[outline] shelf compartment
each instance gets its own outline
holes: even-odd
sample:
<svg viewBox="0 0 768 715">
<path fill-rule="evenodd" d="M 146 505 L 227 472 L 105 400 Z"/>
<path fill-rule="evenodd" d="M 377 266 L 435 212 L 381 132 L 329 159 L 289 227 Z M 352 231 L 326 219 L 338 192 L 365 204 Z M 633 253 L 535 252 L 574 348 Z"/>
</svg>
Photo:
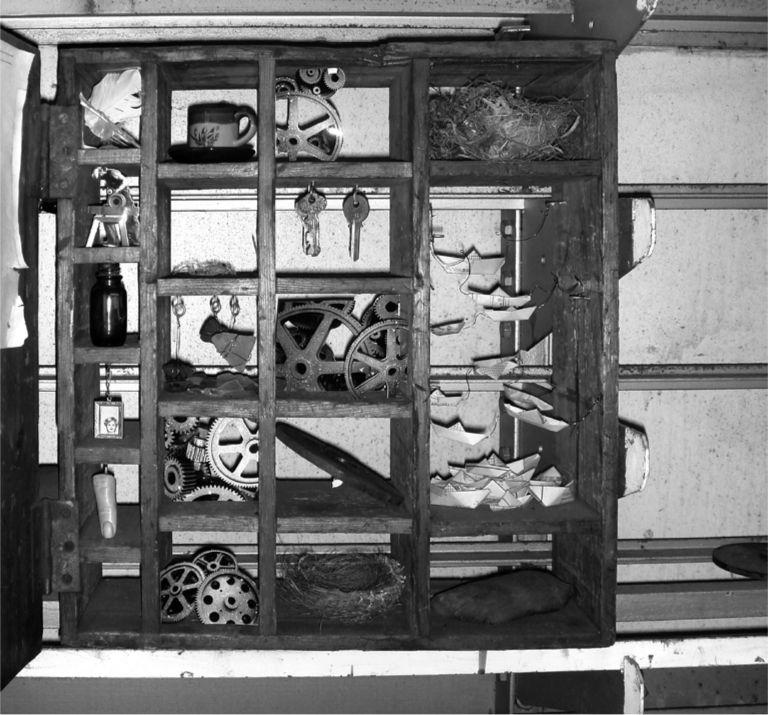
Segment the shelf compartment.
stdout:
<svg viewBox="0 0 768 715">
<path fill-rule="evenodd" d="M 258 295 L 258 277 L 256 273 L 250 276 L 245 275 L 220 277 L 208 276 L 173 276 L 157 279 L 157 296 L 194 295 L 203 295 L 207 296 L 214 295 Z"/>
<path fill-rule="evenodd" d="M 79 646 L 98 646 L 111 645 L 136 648 L 141 645 L 142 639 L 140 578 L 122 577 L 101 579 L 96 586 L 78 623 L 76 636 L 70 638 L 62 637 L 62 645 Z"/>
<path fill-rule="evenodd" d="M 347 391 L 334 392 L 329 391 L 320 393 L 308 393 L 304 395 L 278 396 L 276 403 L 276 417 L 324 417 L 331 415 L 335 418 L 387 418 L 410 417 L 412 410 L 412 401 L 406 397 L 395 397 L 387 398 L 385 394 L 371 393 L 362 399 L 357 399 Z"/>
<path fill-rule="evenodd" d="M 214 502 L 206 501 L 184 502 L 173 502 L 163 501 L 160 506 L 159 515 L 159 529 L 164 532 L 173 531 L 208 531 L 223 532 L 227 531 L 254 532 L 258 529 L 258 505 L 257 501 L 235 502 Z"/>
<path fill-rule="evenodd" d="M 75 364 L 96 363 L 125 364 L 138 364 L 140 351 L 139 336 L 136 332 L 127 335 L 124 345 L 117 347 L 100 347 L 92 345 L 87 337 L 76 340 L 74 348 L 74 360 Z"/>
<path fill-rule="evenodd" d="M 78 443 L 75 448 L 75 461 L 81 463 L 100 462 L 122 464 L 139 464 L 141 456 L 140 443 L 140 424 L 138 420 L 124 420 L 123 439 L 98 439 L 90 435 Z"/>
<path fill-rule="evenodd" d="M 524 507 L 507 511 L 495 512 L 484 506 L 480 506 L 475 509 L 468 509 L 439 506 L 431 506 L 431 535 L 435 537 L 440 536 L 473 536 L 495 534 L 511 534 L 581 533 L 600 530 L 601 522 L 600 515 L 583 501 L 577 499 L 573 502 L 557 506 L 545 507 L 537 503 L 532 503 Z"/>
<path fill-rule="evenodd" d="M 313 182 L 325 186 L 345 186 L 351 183 L 376 183 L 407 180 L 412 178 L 412 163 L 403 161 L 366 161 L 338 160 L 340 161 L 322 163 L 306 161 L 300 161 L 288 163 L 278 163 L 276 168 L 277 186 L 292 186 L 298 183 L 308 183 Z"/>
<path fill-rule="evenodd" d="M 197 393 L 186 392 L 182 393 L 162 391 L 158 401 L 158 412 L 160 416 L 169 417 L 180 415 L 204 415 L 214 417 L 242 417 L 255 419 L 258 412 L 258 398 L 255 393 L 250 393 L 246 396 L 231 397 L 233 396 L 210 397 Z"/>
<path fill-rule="evenodd" d="M 141 559 L 141 521 L 139 505 L 131 504 L 119 504 L 117 512 L 117 529 L 114 537 L 110 539 L 102 538 L 97 510 L 93 512 L 82 526 L 80 534 L 80 551 L 83 559 L 92 562 L 127 563 L 138 563 Z"/>
<path fill-rule="evenodd" d="M 596 160 L 562 161 L 509 161 L 435 160 L 430 163 L 430 181 L 432 187 L 447 186 L 477 186 L 498 185 L 509 186 L 556 183 L 565 180 L 599 176 L 602 171 L 602 163 Z"/>
<path fill-rule="evenodd" d="M 426 647 L 445 649 L 501 649 L 505 650 L 522 649 L 572 647 L 591 647 L 603 645 L 605 641 L 599 629 L 573 599 L 558 611 L 527 616 L 499 624 L 476 623 L 453 618 L 446 618 L 430 612 L 430 636 Z M 460 582 L 453 580 L 432 579 L 430 586 L 433 595 Z"/>
<path fill-rule="evenodd" d="M 257 162 L 253 161 L 243 162 L 199 163 L 201 164 L 164 162 L 157 165 L 158 181 L 173 189 L 256 188 L 258 179 Z"/>
<path fill-rule="evenodd" d="M 140 263 L 140 247 L 136 246 L 130 247 L 77 247 L 73 248 L 73 260 L 75 264 L 113 263 Z"/>
<path fill-rule="evenodd" d="M 323 295 L 334 296 L 358 293 L 395 294 L 407 295 L 413 293 L 413 280 L 407 277 L 373 274 L 362 274 L 358 275 L 277 275 L 277 293 L 283 298 L 289 295 L 295 295 L 305 297 L 309 295 Z"/>
<path fill-rule="evenodd" d="M 347 485 L 332 488 L 330 480 L 323 479 L 309 480 L 277 479 L 277 528 L 280 533 L 410 533 L 412 521 L 402 508 L 386 504 Z"/>
</svg>

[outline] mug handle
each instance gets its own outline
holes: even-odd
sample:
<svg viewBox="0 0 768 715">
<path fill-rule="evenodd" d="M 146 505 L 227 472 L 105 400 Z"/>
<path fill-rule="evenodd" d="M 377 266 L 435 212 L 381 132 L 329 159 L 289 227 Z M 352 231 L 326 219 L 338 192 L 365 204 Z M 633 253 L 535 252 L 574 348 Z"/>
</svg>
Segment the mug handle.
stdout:
<svg viewBox="0 0 768 715">
<path fill-rule="evenodd" d="M 234 114 L 234 118 L 239 121 L 240 119 L 244 117 L 248 119 L 248 124 L 243 134 L 239 135 L 233 146 L 241 146 L 248 142 L 255 134 L 257 129 L 257 122 L 256 115 L 250 107 L 244 106 L 242 107 L 238 107 Z"/>
</svg>

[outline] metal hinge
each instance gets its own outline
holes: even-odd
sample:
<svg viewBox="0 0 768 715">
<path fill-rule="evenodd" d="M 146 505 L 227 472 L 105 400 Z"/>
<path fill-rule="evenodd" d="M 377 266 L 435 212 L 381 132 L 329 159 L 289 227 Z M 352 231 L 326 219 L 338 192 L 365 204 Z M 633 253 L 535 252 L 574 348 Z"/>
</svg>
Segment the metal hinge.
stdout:
<svg viewBox="0 0 768 715">
<path fill-rule="evenodd" d="M 41 540 L 39 556 L 41 577 L 45 594 L 56 592 L 76 592 L 80 590 L 78 509 L 74 502 L 65 500 L 41 499 L 36 506 L 39 511 Z"/>
</svg>

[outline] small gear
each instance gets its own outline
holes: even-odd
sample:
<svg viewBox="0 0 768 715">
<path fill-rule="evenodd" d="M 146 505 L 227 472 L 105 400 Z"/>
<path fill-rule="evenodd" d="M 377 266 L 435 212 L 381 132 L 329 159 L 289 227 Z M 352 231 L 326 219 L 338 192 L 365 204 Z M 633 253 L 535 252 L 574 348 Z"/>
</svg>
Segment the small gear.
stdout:
<svg viewBox="0 0 768 715">
<path fill-rule="evenodd" d="M 164 425 L 164 445 L 167 450 L 169 450 L 176 445 L 175 434 L 167 418 Z"/>
<path fill-rule="evenodd" d="M 192 489 L 196 484 L 196 474 L 194 468 L 190 464 L 175 457 L 167 457 L 164 462 L 164 471 L 163 482 L 165 495 L 173 499 L 179 498 L 184 492 Z"/>
<path fill-rule="evenodd" d="M 196 469 L 200 469 L 202 465 L 206 462 L 206 446 L 208 430 L 198 428 L 195 434 L 189 440 L 186 447 L 186 457 L 194 465 Z"/>
<path fill-rule="evenodd" d="M 408 368 L 408 352 L 410 333 L 406 320 L 393 319 L 374 324 L 363 330 L 351 344 L 345 358 L 345 377 L 349 391 L 359 398 L 365 393 L 384 390 L 388 398 L 398 393 L 406 379 Z"/>
<path fill-rule="evenodd" d="M 205 577 L 204 572 L 192 562 L 177 562 L 161 571 L 159 586 L 160 590 L 161 620 L 165 622 L 177 622 L 185 619 L 195 608 L 195 602 L 199 587 Z"/>
<path fill-rule="evenodd" d="M 174 434 L 181 435 L 188 435 L 194 430 L 198 423 L 198 418 L 191 416 L 174 416 L 166 419 L 166 425 L 167 423 Z"/>
<path fill-rule="evenodd" d="M 221 624 L 256 625 L 258 616 L 258 595 L 256 583 L 240 569 L 226 569 L 209 574 L 198 589 L 195 605 L 199 620 L 205 624 Z"/>
<path fill-rule="evenodd" d="M 212 422 L 206 446 L 207 458 L 213 473 L 229 484 L 239 488 L 258 489 L 259 448 L 258 425 L 256 421 L 243 418 L 219 418 Z"/>
<path fill-rule="evenodd" d="M 193 563 L 197 566 L 207 575 L 219 571 L 227 569 L 237 569 L 238 567 L 235 556 L 229 551 L 219 548 L 208 548 L 196 553 L 193 558 Z"/>
<path fill-rule="evenodd" d="M 403 317 L 401 313 L 401 303 L 400 296 L 391 294 L 380 295 L 373 301 L 373 311 L 379 320 L 384 320 L 395 319 Z"/>
<path fill-rule="evenodd" d="M 277 77 L 275 81 L 275 94 L 283 94 L 287 92 L 294 92 L 298 91 L 298 84 L 292 77 Z"/>
<path fill-rule="evenodd" d="M 224 484 L 216 483 L 211 483 L 194 488 L 189 492 L 183 494 L 183 501 L 230 501 L 241 502 L 245 501 L 245 498 L 240 492 L 233 488 Z"/>
</svg>

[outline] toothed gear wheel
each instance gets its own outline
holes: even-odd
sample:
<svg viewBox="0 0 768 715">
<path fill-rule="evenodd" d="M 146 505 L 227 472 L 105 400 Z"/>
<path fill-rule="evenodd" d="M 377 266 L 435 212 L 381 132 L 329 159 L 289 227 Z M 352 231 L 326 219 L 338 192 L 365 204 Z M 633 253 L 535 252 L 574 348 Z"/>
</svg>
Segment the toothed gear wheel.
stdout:
<svg viewBox="0 0 768 715">
<path fill-rule="evenodd" d="M 258 425 L 256 421 L 244 418 L 227 418 L 215 419 L 211 424 L 206 447 L 206 453 L 212 472 L 226 482 L 239 488 L 258 489 L 259 442 L 258 437 Z"/>
<path fill-rule="evenodd" d="M 197 433 L 191 437 L 186 446 L 186 458 L 199 470 L 206 460 L 206 447 L 207 437 L 200 437 Z"/>
<path fill-rule="evenodd" d="M 195 605 L 199 620 L 205 624 L 215 624 L 256 625 L 259 611 L 257 587 L 255 581 L 240 570 L 227 569 L 209 574 L 198 589 Z"/>
<path fill-rule="evenodd" d="M 275 94 L 283 94 L 289 92 L 298 92 L 298 84 L 292 77 L 277 77 L 275 80 Z"/>
<path fill-rule="evenodd" d="M 327 100 L 310 92 L 288 90 L 275 94 L 278 108 L 278 116 L 285 117 L 276 128 L 276 154 L 287 155 L 289 161 L 295 161 L 300 158 L 312 157 L 321 161 L 331 161 L 337 158 L 341 148 L 343 136 L 340 117 L 335 107 Z M 282 102 L 286 102 L 284 112 L 281 112 Z"/>
<path fill-rule="evenodd" d="M 179 562 L 166 567 L 160 574 L 159 586 L 160 592 L 161 618 L 162 622 L 178 622 L 184 620 L 194 609 L 199 586 L 204 581 L 205 575 L 203 571 L 192 562 Z"/>
<path fill-rule="evenodd" d="M 166 449 L 169 450 L 176 445 L 175 438 L 175 434 L 168 420 L 166 420 L 164 426 L 164 444 Z"/>
<path fill-rule="evenodd" d="M 363 330 L 350 346 L 344 362 L 346 382 L 349 390 L 358 398 L 369 392 L 384 390 L 389 398 L 398 393 L 407 373 L 410 333 L 405 320 L 388 320 L 373 325 Z"/>
<path fill-rule="evenodd" d="M 245 498 L 240 492 L 233 488 L 224 484 L 209 484 L 200 486 L 183 495 L 183 501 L 226 501 L 241 502 L 245 501 Z"/>
<path fill-rule="evenodd" d="M 188 491 L 195 486 L 196 477 L 194 468 L 190 464 L 175 457 L 167 457 L 164 462 L 164 473 L 163 482 L 165 495 L 172 499 L 178 499 L 184 491 Z"/>
<path fill-rule="evenodd" d="M 276 374 L 287 392 L 304 391 L 312 392 L 344 389 L 343 370 L 343 359 L 337 359 L 328 341 L 333 332 L 332 341 L 347 344 L 357 336 L 362 328 L 361 324 L 351 313 L 351 304 L 347 300 L 333 303 L 309 303 L 290 307 L 279 312 L 276 323 Z"/>
<path fill-rule="evenodd" d="M 383 320 L 398 319 L 403 317 L 401 313 L 401 303 L 400 296 L 396 295 L 380 295 L 373 301 L 373 312 L 379 320 Z"/>
<path fill-rule="evenodd" d="M 210 548 L 197 552 L 194 556 L 193 563 L 207 575 L 219 571 L 227 569 L 237 569 L 238 567 L 235 556 L 229 551 L 218 548 Z"/>
<path fill-rule="evenodd" d="M 166 419 L 166 423 L 169 424 L 170 428 L 175 434 L 182 435 L 188 435 L 194 430 L 198 423 L 198 418 L 191 416 L 174 416 Z"/>
</svg>

